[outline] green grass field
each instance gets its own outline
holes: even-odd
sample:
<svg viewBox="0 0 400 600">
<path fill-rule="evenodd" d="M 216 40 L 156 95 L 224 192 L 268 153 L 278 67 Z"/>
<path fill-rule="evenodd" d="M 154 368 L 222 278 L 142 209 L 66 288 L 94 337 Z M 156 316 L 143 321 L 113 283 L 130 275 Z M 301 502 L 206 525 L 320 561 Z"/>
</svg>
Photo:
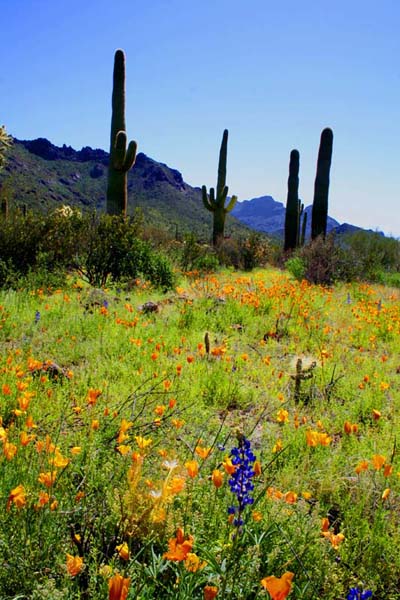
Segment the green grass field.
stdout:
<svg viewBox="0 0 400 600">
<path fill-rule="evenodd" d="M 351 588 L 372 592 L 375 600 L 394 600 L 400 597 L 399 513 L 400 509 L 400 468 L 397 447 L 400 425 L 400 290 L 362 284 L 342 285 L 326 289 L 294 281 L 280 271 L 266 270 L 247 275 L 228 272 L 201 278 L 186 276 L 175 291 L 162 295 L 140 282 L 130 291 L 111 289 L 96 293 L 73 279 L 67 289 L 0 292 L 0 434 L 1 446 L 0 599 L 43 599 L 236 599 L 345 600 Z M 156 312 L 146 312 L 144 304 L 150 300 L 159 304 Z"/>
</svg>

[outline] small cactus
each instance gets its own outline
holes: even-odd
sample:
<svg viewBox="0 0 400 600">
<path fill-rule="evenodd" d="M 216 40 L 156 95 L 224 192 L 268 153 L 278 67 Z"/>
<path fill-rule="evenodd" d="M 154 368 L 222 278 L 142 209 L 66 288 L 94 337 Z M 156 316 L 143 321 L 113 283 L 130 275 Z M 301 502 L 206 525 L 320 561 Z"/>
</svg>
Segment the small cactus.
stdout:
<svg viewBox="0 0 400 600">
<path fill-rule="evenodd" d="M 107 213 L 113 215 L 122 215 L 126 216 L 127 212 L 128 193 L 127 192 L 127 174 L 134 164 L 136 159 L 137 145 L 135 141 L 131 141 L 127 148 L 127 139 L 125 117 L 125 53 L 121 50 L 117 50 L 115 54 L 113 78 L 112 109 L 112 114 L 110 144 L 110 157 L 108 175 L 107 202 Z"/>
<path fill-rule="evenodd" d="M 317 363 L 314 361 L 307 367 L 303 369 L 303 362 L 301 358 L 298 358 L 296 364 L 296 374 L 291 376 L 295 383 L 294 395 L 294 399 L 295 403 L 299 402 L 301 398 L 301 382 L 308 379 L 312 378 L 313 374 L 312 372 L 316 366 Z"/>
<path fill-rule="evenodd" d="M 213 245 L 218 245 L 223 239 L 224 233 L 226 214 L 232 210 L 237 200 L 237 196 L 232 196 L 228 204 L 225 205 L 228 193 L 228 186 L 226 186 L 227 143 L 228 141 L 228 130 L 225 129 L 223 135 L 220 151 L 219 159 L 217 187 L 215 192 L 214 188 L 210 188 L 210 192 L 208 195 L 206 186 L 202 185 L 202 197 L 205 208 L 209 211 L 213 213 Z"/>
</svg>

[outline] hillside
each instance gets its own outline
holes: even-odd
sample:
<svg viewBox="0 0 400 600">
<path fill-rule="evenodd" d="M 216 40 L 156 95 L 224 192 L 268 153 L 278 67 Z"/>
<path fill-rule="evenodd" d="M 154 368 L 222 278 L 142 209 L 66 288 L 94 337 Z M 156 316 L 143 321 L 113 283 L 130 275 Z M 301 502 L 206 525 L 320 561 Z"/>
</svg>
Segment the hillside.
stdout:
<svg viewBox="0 0 400 600">
<path fill-rule="evenodd" d="M 105 210 L 106 199 L 108 153 L 103 150 L 84 147 L 79 152 L 68 146 L 57 147 L 43 137 L 33 141 L 15 140 L 8 154 L 6 165 L 0 175 L 0 182 L 11 206 L 21 206 L 25 204 L 29 209 L 46 211 L 64 204 L 77 207 L 83 210 Z M 128 213 L 133 214 L 135 208 L 142 208 L 146 223 L 165 228 L 174 233 L 178 230 L 180 234 L 192 232 L 208 241 L 211 231 L 212 215 L 203 208 L 200 188 L 195 188 L 185 183 L 180 172 L 139 153 L 135 165 L 128 175 Z M 228 215 L 226 233 L 248 234 L 248 228 Z"/>
</svg>

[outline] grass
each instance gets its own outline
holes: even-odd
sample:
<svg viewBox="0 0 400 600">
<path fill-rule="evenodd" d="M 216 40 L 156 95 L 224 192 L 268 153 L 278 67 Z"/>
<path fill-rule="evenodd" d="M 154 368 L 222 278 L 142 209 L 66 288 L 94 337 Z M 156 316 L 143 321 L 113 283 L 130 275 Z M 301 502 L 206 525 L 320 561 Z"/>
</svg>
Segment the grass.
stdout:
<svg viewBox="0 0 400 600">
<path fill-rule="evenodd" d="M 398 457 L 400 367 L 399 358 L 400 308 L 398 291 L 383 286 L 341 285 L 326 289 L 291 280 L 286 274 L 273 270 L 244 275 L 228 272 L 201 278 L 185 277 L 176 291 L 162 296 L 139 281 L 132 291 L 106 290 L 102 297 L 72 279 L 67 289 L 0 292 L 0 379 L 1 453 L 0 598 L 108 599 L 193 598 L 278 598 L 339 600 L 346 598 L 350 588 L 372 589 L 374 599 L 395 600 L 400 584 L 399 531 L 400 467 Z M 253 489 L 247 493 L 254 503 L 243 505 L 229 482 L 235 469 L 246 471 Z M 158 312 L 148 313 L 139 309 L 148 300 L 159 302 Z M 247 463 L 242 439 L 247 439 L 254 457 Z M 230 464 L 238 447 L 236 466 Z M 280 596 L 273 585 L 286 589 Z"/>
</svg>

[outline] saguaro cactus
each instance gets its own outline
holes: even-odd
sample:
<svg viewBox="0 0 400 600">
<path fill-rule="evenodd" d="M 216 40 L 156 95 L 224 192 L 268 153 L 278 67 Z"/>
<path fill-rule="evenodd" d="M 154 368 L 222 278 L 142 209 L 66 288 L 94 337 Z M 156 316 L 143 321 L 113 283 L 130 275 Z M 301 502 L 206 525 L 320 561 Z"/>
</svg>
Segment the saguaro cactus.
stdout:
<svg viewBox="0 0 400 600">
<path fill-rule="evenodd" d="M 116 50 L 114 61 L 113 82 L 111 131 L 110 142 L 110 155 L 108 175 L 107 202 L 107 213 L 114 215 L 121 214 L 126 216 L 127 212 L 127 173 L 134 164 L 136 157 L 137 145 L 135 141 L 131 141 L 127 149 L 127 139 L 125 117 L 125 53 L 121 50 Z"/>
<path fill-rule="evenodd" d="M 329 127 L 322 131 L 318 156 L 317 166 L 317 170 L 314 188 L 314 197 L 312 209 L 311 238 L 313 240 L 320 235 L 326 236 L 327 227 L 328 205 L 329 181 L 330 169 L 332 156 L 333 140 L 333 132 Z"/>
<path fill-rule="evenodd" d="M 226 186 L 227 143 L 228 141 L 228 130 L 225 129 L 223 135 L 219 157 L 218 174 L 216 194 L 214 188 L 210 188 L 210 192 L 208 195 L 206 186 L 202 185 L 202 197 L 205 208 L 213 213 L 213 244 L 218 245 L 223 238 L 225 225 L 226 214 L 232 210 L 237 200 L 237 196 L 232 196 L 228 204 L 225 207 L 228 191 L 228 186 Z"/>
<path fill-rule="evenodd" d="M 299 207 L 300 203 L 298 198 L 299 176 L 299 153 L 297 149 L 291 150 L 289 166 L 288 191 L 285 218 L 285 229 L 284 250 L 287 251 L 295 249 L 298 244 L 298 236 L 300 213 Z"/>
</svg>

